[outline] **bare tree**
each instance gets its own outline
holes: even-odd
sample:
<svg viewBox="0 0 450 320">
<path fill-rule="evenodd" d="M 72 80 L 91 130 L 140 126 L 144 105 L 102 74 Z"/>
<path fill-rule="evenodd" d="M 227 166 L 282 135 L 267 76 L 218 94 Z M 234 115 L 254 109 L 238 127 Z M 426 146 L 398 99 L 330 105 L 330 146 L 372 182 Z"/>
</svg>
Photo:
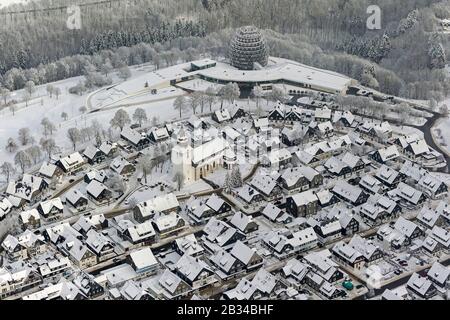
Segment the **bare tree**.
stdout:
<svg viewBox="0 0 450 320">
<path fill-rule="evenodd" d="M 69 128 L 67 132 L 67 136 L 71 142 L 73 147 L 73 149 L 75 152 L 77 143 L 81 140 L 81 133 L 78 128 Z"/>
<path fill-rule="evenodd" d="M 43 127 L 44 131 L 44 135 L 47 136 L 48 134 L 52 135 L 55 130 L 56 132 L 56 126 L 46 117 L 41 120 L 41 124 Z"/>
<path fill-rule="evenodd" d="M 185 97 L 181 96 L 178 96 L 174 102 L 174 109 L 179 111 L 180 119 L 182 116 L 182 112 L 186 106 L 186 101 Z"/>
<path fill-rule="evenodd" d="M 9 152 L 13 152 L 17 149 L 17 145 L 14 139 L 10 137 L 7 141 L 6 148 Z"/>
<path fill-rule="evenodd" d="M 216 90 L 212 87 L 211 86 L 207 88 L 206 93 L 206 103 L 209 104 L 210 113 L 212 111 L 212 107 L 215 102 L 216 102 L 217 98 L 217 94 Z"/>
<path fill-rule="evenodd" d="M 262 87 L 260 86 L 256 86 L 252 89 L 252 93 L 251 94 L 254 99 L 255 97 L 256 103 L 256 108 L 258 111 L 260 106 L 259 104 L 260 100 L 264 95 L 264 91 Z"/>
<path fill-rule="evenodd" d="M 121 79 L 126 80 L 131 77 L 131 72 L 128 66 L 123 66 L 125 67 L 120 68 L 118 72 L 118 75 Z"/>
<path fill-rule="evenodd" d="M 25 152 L 27 152 L 29 156 L 32 160 L 34 164 L 37 164 L 38 162 L 41 158 L 42 157 L 42 153 L 40 148 L 37 144 L 26 149 Z"/>
<path fill-rule="evenodd" d="M 22 173 L 24 173 L 26 168 L 29 168 L 27 167 L 31 166 L 31 160 L 27 152 L 23 151 L 19 151 L 16 155 L 14 159 L 16 165 L 20 167 Z"/>
<path fill-rule="evenodd" d="M 42 148 L 42 149 L 47 155 L 50 160 L 52 153 L 56 151 L 57 150 L 57 146 L 54 139 L 50 138 L 48 139 L 44 139 L 44 138 L 40 140 L 40 144 Z"/>
<path fill-rule="evenodd" d="M 16 171 L 15 167 L 9 162 L 4 162 L 0 167 L 0 171 L 3 176 L 5 176 L 8 184 L 9 182 L 11 177 Z"/>
<path fill-rule="evenodd" d="M 79 110 L 81 114 L 85 114 L 87 111 L 87 107 L 83 105 L 83 106 L 80 107 Z"/>
<path fill-rule="evenodd" d="M 141 108 L 137 108 L 134 113 L 133 116 L 133 120 L 140 124 L 139 125 L 141 128 L 142 126 L 142 124 L 148 120 L 147 117 L 146 111 L 145 110 Z"/>
<path fill-rule="evenodd" d="M 28 128 L 20 128 L 18 134 L 20 143 L 24 146 L 28 144 L 32 141 L 32 138 L 30 133 L 30 129 Z"/>
<path fill-rule="evenodd" d="M 147 179 L 149 174 L 150 175 L 156 164 L 155 162 L 150 156 L 146 155 L 147 156 L 143 156 L 139 161 L 139 167 L 143 174 L 144 178 L 145 184 L 147 184 Z"/>
<path fill-rule="evenodd" d="M 8 88 L 0 87 L 0 95 L 3 100 L 3 102 L 6 106 L 7 100 L 10 96 L 10 90 L 6 89 Z"/>
<path fill-rule="evenodd" d="M 119 109 L 115 114 L 115 116 L 111 119 L 110 123 L 113 128 L 119 128 L 121 132 L 125 126 L 131 123 L 130 117 L 129 116 L 127 112 L 123 109 Z"/>
<path fill-rule="evenodd" d="M 15 104 L 11 104 L 13 105 L 10 105 L 9 109 L 12 113 L 14 117 L 15 115 L 15 114 L 17 107 Z"/>
</svg>

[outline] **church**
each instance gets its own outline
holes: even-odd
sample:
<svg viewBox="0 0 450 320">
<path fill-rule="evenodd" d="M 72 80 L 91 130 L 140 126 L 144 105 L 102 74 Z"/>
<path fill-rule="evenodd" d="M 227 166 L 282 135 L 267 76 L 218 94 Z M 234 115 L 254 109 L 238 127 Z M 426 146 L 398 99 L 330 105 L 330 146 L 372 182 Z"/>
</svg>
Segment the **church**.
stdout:
<svg viewBox="0 0 450 320">
<path fill-rule="evenodd" d="M 178 134 L 177 140 L 177 144 L 172 148 L 171 159 L 173 166 L 174 174 L 181 174 L 183 177 L 183 183 L 186 184 L 194 182 L 227 165 L 226 163 L 229 156 L 230 145 L 226 140 L 221 137 L 210 138 L 194 148 L 190 142 L 190 138 L 183 127 Z"/>
</svg>

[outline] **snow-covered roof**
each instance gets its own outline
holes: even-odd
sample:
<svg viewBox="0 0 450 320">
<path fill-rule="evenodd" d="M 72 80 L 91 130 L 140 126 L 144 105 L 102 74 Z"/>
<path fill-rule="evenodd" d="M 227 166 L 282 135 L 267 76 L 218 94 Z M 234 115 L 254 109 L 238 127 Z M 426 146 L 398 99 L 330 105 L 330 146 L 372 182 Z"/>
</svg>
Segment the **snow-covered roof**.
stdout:
<svg viewBox="0 0 450 320">
<path fill-rule="evenodd" d="M 87 199 L 79 190 L 75 189 L 72 189 L 68 191 L 65 196 L 66 196 L 66 201 L 73 205 L 75 205 L 80 199 L 84 199 L 87 200 Z"/>
<path fill-rule="evenodd" d="M 258 83 L 264 81 L 268 81 L 276 83 L 285 81 L 287 82 L 312 86 L 325 89 L 325 90 L 340 93 L 351 84 L 352 80 L 345 76 L 333 72 L 312 67 L 298 63 L 293 61 L 270 57 L 271 61 L 276 64 L 257 70 L 244 71 L 235 69 L 223 64 L 219 64 L 215 67 L 198 71 L 197 74 L 207 78 L 216 79 L 229 82 L 245 83 L 250 82 Z"/>
<path fill-rule="evenodd" d="M 21 218 L 21 221 L 25 224 L 27 224 L 28 223 L 30 218 L 33 217 L 36 221 L 40 220 L 40 215 L 37 209 L 30 209 L 32 210 L 24 211 L 19 214 Z"/>
<path fill-rule="evenodd" d="M 105 185 L 101 183 L 96 180 L 93 180 L 87 185 L 86 190 L 88 193 L 89 194 L 95 198 L 98 198 L 101 194 L 103 192 L 108 189 Z"/>
<path fill-rule="evenodd" d="M 13 206 L 11 202 L 6 198 L 5 198 L 0 201 L 0 218 L 2 218 L 8 214 L 11 210 Z"/>
<path fill-rule="evenodd" d="M 123 174 L 122 173 L 125 168 L 126 167 L 130 166 L 133 167 L 133 165 L 127 160 L 123 157 L 122 156 L 118 156 L 112 161 L 110 165 L 110 169 L 119 174 Z"/>
<path fill-rule="evenodd" d="M 247 266 L 253 257 L 253 256 L 257 254 L 255 249 L 254 248 L 252 249 L 242 242 L 241 241 L 237 241 L 234 245 L 231 251 L 230 250 L 231 255 L 240 261 L 245 265 Z"/>
<path fill-rule="evenodd" d="M 219 155 L 223 152 L 229 147 L 229 143 L 221 137 L 218 137 L 214 139 L 197 147 L 193 149 L 193 153 L 192 160 L 193 164 L 198 164 L 212 157 Z"/>
<path fill-rule="evenodd" d="M 62 164 L 66 171 L 70 171 L 73 168 L 80 165 L 84 164 L 85 162 L 83 158 L 79 152 L 76 152 L 74 153 L 62 158 L 59 160 L 61 164 Z"/>
<path fill-rule="evenodd" d="M 269 176 L 267 175 L 257 175 L 257 176 L 253 178 L 251 182 L 251 186 L 266 195 L 270 195 L 273 190 L 276 186 L 277 184 L 275 180 Z"/>
<path fill-rule="evenodd" d="M 408 201 L 414 204 L 418 204 L 419 201 L 423 194 L 422 192 L 402 182 L 401 181 L 395 191 L 396 195 L 402 198 L 403 199 Z"/>
<path fill-rule="evenodd" d="M 58 210 L 62 210 L 64 209 L 64 205 L 63 205 L 61 200 L 59 197 L 47 201 L 41 202 L 39 206 L 44 214 L 48 214 L 53 208 L 57 208 Z"/>
<path fill-rule="evenodd" d="M 41 165 L 39 172 L 39 174 L 47 178 L 51 178 L 54 176 L 56 169 L 57 171 L 57 166 L 53 164 L 45 162 Z"/>
<path fill-rule="evenodd" d="M 347 182 L 343 180 L 339 180 L 336 184 L 334 188 L 332 189 L 334 193 L 335 193 L 343 197 L 348 200 L 349 200 L 353 203 L 357 201 L 363 191 L 358 187 L 356 186 L 351 185 Z"/>
<path fill-rule="evenodd" d="M 382 161 L 384 162 L 398 158 L 400 154 L 399 153 L 397 147 L 394 145 L 392 145 L 392 146 L 380 149 L 378 151 L 380 155 Z"/>
<path fill-rule="evenodd" d="M 16 182 L 10 181 L 7 187 L 6 192 L 8 194 L 20 199 L 24 199 L 25 200 L 30 201 L 35 192 L 39 190 L 43 181 L 43 179 L 39 177 L 28 174 L 24 174 L 21 180 Z"/>
<path fill-rule="evenodd" d="M 131 252 L 130 257 L 137 269 L 143 269 L 156 266 L 159 264 L 150 248 L 146 247 L 146 248 Z"/>
<path fill-rule="evenodd" d="M 450 278 L 450 270 L 448 267 L 444 266 L 438 262 L 435 262 L 429 270 L 427 274 L 427 276 L 435 281 L 440 284 L 444 284 L 448 282 Z"/>
<path fill-rule="evenodd" d="M 296 194 L 292 196 L 292 198 L 294 202 L 298 207 L 307 205 L 313 202 L 318 201 L 318 199 L 316 195 L 313 191 L 309 190 L 307 190 L 307 191 Z"/>
<path fill-rule="evenodd" d="M 423 296 L 427 295 L 426 294 L 433 286 L 432 282 L 425 277 L 421 277 L 418 273 L 414 273 L 410 278 L 407 283 L 407 287 L 411 288 L 412 289 L 416 292 Z"/>
<path fill-rule="evenodd" d="M 91 145 L 85 149 L 83 153 L 85 157 L 86 157 L 90 160 L 92 160 L 95 156 L 100 150 L 97 148 Z"/>
<path fill-rule="evenodd" d="M 130 236 L 132 241 L 135 243 L 142 240 L 147 239 L 156 235 L 155 231 L 151 222 L 149 221 L 142 222 L 144 223 L 134 225 L 128 228 L 127 230 Z"/>
<path fill-rule="evenodd" d="M 164 212 L 174 210 L 179 207 L 179 203 L 177 198 L 174 193 L 170 193 L 164 195 L 158 196 L 150 200 L 139 203 L 137 206 L 144 217 L 148 215 L 153 215 L 157 212 Z"/>
</svg>

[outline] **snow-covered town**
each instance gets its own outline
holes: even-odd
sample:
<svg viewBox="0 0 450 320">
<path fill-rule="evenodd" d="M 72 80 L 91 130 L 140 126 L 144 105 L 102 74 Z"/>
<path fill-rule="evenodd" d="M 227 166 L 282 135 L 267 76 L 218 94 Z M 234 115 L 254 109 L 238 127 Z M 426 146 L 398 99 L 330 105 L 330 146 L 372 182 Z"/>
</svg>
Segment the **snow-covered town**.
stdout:
<svg viewBox="0 0 450 320">
<path fill-rule="evenodd" d="M 83 76 L 74 77 L 43 85 L 26 84 L 22 89 L 1 92 L 0 117 L 0 300 L 439 300 L 450 299 L 450 196 L 448 192 L 450 177 L 448 100 L 432 103 L 418 99 L 410 99 L 378 91 L 346 75 L 271 55 L 263 34 L 257 27 L 247 26 L 234 31 L 227 57 L 205 56 L 160 68 L 151 62 L 108 71 L 110 82 L 92 89 L 82 88 Z"/>
</svg>

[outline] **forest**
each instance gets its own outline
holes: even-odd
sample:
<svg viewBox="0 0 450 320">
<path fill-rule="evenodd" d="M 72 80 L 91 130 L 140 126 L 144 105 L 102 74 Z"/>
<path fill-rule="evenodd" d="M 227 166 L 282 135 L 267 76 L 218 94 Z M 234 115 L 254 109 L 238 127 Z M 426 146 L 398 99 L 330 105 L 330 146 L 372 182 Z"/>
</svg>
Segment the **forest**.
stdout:
<svg viewBox="0 0 450 320">
<path fill-rule="evenodd" d="M 340 72 L 357 79 L 363 84 L 390 94 L 425 100 L 442 100 L 450 91 L 450 85 L 444 81 L 450 46 L 448 35 L 438 31 L 440 19 L 450 18 L 450 2 L 440 0 L 270 0 L 134 0 L 126 1 L 114 0 L 96 5 L 81 6 L 82 27 L 78 30 L 70 30 L 66 28 L 67 10 L 39 11 L 43 8 L 55 8 L 75 3 L 67 0 L 41 0 L 35 3 L 13 6 L 0 11 L 5 20 L 0 29 L 0 80 L 3 91 L 20 89 L 31 81 L 36 85 L 85 74 L 88 80 L 77 89 L 108 83 L 107 77 L 110 70 L 151 61 L 158 67 L 165 66 L 194 59 L 206 54 L 215 57 L 226 57 L 228 42 L 235 28 L 247 24 L 252 24 L 264 30 L 272 55 L 288 58 L 307 64 Z M 374 4 L 380 6 L 382 21 L 380 30 L 367 30 L 367 7 Z M 11 15 L 6 13 L 15 10 L 33 10 L 29 13 Z M 79 0 L 76 4 L 90 4 L 92 0 Z"/>
</svg>

